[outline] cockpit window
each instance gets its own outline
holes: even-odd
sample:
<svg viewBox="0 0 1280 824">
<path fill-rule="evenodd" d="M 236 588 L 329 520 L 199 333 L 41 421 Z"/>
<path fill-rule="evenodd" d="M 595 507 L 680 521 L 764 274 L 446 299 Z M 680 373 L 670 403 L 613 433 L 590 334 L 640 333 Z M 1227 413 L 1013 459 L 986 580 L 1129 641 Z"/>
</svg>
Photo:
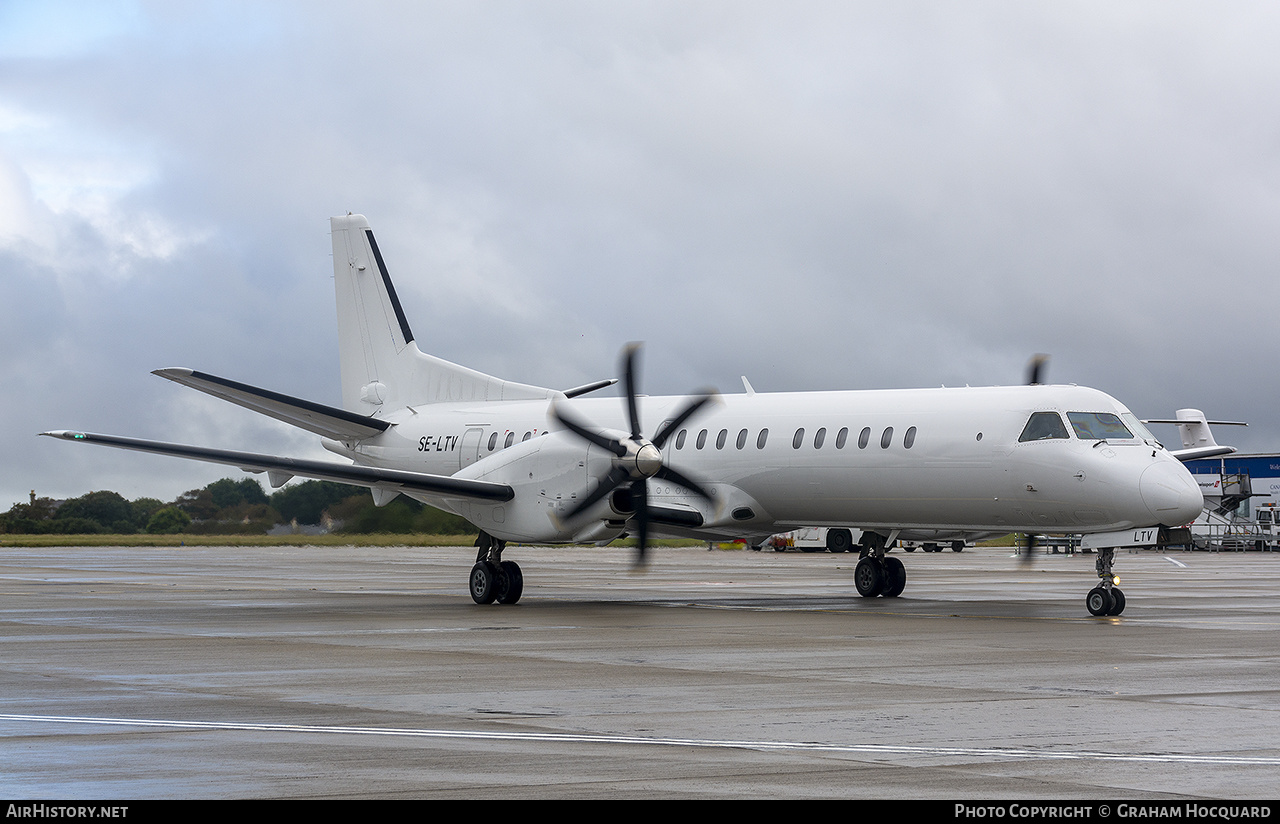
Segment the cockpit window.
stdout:
<svg viewBox="0 0 1280 824">
<path fill-rule="evenodd" d="M 1126 439 L 1131 439 L 1135 436 L 1127 429 L 1118 416 L 1112 413 L 1092 412 L 1069 412 L 1067 416 L 1077 436 L 1083 440 Z"/>
<path fill-rule="evenodd" d="M 1019 438 L 1019 442 L 1027 442 L 1051 439 L 1069 439 L 1069 434 L 1061 418 L 1056 412 L 1046 412 L 1033 413 Z"/>
<path fill-rule="evenodd" d="M 1134 433 L 1139 438 L 1149 441 L 1157 441 L 1155 437 L 1145 426 L 1145 425 L 1130 412 L 1124 412 L 1121 417 L 1128 429 Z"/>
</svg>

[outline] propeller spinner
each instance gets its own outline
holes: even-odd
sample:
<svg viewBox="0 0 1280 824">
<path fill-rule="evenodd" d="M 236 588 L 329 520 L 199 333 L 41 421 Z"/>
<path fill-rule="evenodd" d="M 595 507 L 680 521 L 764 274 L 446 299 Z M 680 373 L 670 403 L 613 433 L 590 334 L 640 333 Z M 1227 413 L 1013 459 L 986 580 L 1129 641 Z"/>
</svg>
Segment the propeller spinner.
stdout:
<svg viewBox="0 0 1280 824">
<path fill-rule="evenodd" d="M 630 517 L 636 523 L 637 551 L 637 567 L 645 563 L 651 516 L 648 498 L 648 481 L 652 478 L 663 479 L 685 488 L 705 500 L 714 501 L 714 496 L 698 482 L 663 463 L 661 450 L 671 435 L 719 395 L 712 389 L 694 395 L 668 423 L 657 431 L 652 439 L 644 438 L 639 417 L 636 361 L 640 345 L 633 342 L 624 349 L 622 364 L 630 435 L 624 438 L 613 438 L 581 422 L 559 405 L 552 405 L 552 415 L 565 428 L 592 444 L 610 452 L 615 456 L 610 470 L 591 493 L 585 496 L 565 517 L 573 519 L 616 491 L 621 492 L 625 484 L 628 497 L 623 502 L 634 514 Z"/>
</svg>

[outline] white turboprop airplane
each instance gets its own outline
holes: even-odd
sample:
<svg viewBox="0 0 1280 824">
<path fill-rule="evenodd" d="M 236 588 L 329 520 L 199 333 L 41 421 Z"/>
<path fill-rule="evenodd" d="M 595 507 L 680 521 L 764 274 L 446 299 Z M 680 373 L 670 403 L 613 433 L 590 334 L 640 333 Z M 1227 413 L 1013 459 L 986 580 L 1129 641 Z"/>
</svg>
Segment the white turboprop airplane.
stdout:
<svg viewBox="0 0 1280 824">
<path fill-rule="evenodd" d="M 1098 550 L 1098 584 L 1085 602 L 1093 615 L 1118 615 L 1126 603 L 1112 571 L 1114 548 L 1185 543 L 1189 538 L 1177 528 L 1196 519 L 1204 505 L 1198 485 L 1178 459 L 1235 451 L 1218 445 L 1168 452 L 1126 407 L 1100 390 L 1039 384 L 1037 362 L 1028 386 L 756 394 L 744 378 L 745 394 L 647 397 L 638 394 L 634 345 L 622 358 L 625 399 L 580 397 L 617 381 L 607 380 L 564 391 L 505 381 L 420 352 L 368 223 L 360 214 L 331 218 L 338 316 L 343 409 L 333 408 L 181 367 L 154 373 L 318 434 L 327 449 L 352 460 L 351 464 L 295 459 L 71 431 L 42 433 L 66 439 L 226 464 L 266 474 L 275 488 L 296 475 L 369 487 L 379 506 L 402 494 L 459 515 L 481 530 L 469 588 L 476 603 L 516 603 L 524 587 L 520 567 L 501 556 L 506 544 L 604 542 L 626 534 L 637 536 L 641 563 L 651 535 L 763 541 L 768 535 L 803 526 L 828 526 L 832 550 L 850 549 L 852 527 L 862 528 L 861 555 L 853 576 L 859 595 L 897 597 L 907 581 L 902 562 L 885 554 L 897 539 L 960 540 L 1013 532 L 1084 533 L 1084 546 Z"/>
</svg>

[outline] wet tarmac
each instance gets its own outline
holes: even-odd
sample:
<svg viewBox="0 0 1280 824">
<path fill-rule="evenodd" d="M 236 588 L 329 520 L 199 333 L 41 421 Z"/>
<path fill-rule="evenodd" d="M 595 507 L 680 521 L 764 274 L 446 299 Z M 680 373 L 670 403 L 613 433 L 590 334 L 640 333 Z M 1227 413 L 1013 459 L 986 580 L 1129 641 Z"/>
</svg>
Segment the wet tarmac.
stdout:
<svg viewBox="0 0 1280 824">
<path fill-rule="evenodd" d="M 471 548 L 0 548 L 0 794 L 32 798 L 618 798 L 1097 799 L 1274 798 L 1280 780 L 1280 554 L 1118 553 L 1116 569 L 1129 604 L 1120 618 L 1089 617 L 1083 598 L 1095 581 L 1092 555 L 1046 556 L 1025 567 L 1005 549 L 903 555 L 909 581 L 901 598 L 860 599 L 851 585 L 855 555 L 658 549 L 647 574 L 633 574 L 626 549 L 508 548 L 525 573 L 525 595 L 517 606 L 476 606 L 465 591 Z"/>
</svg>

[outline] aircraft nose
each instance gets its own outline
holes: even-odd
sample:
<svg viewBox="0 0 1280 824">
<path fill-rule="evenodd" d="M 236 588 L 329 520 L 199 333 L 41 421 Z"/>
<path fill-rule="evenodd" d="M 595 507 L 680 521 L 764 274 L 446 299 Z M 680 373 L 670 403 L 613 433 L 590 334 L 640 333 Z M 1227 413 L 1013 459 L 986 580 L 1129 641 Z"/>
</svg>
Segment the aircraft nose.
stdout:
<svg viewBox="0 0 1280 824">
<path fill-rule="evenodd" d="M 1143 501 L 1158 523 L 1169 526 L 1186 524 L 1198 517 L 1203 509 L 1203 496 L 1193 477 L 1180 463 L 1159 462 L 1148 467 L 1140 477 L 1139 487 Z"/>
</svg>

